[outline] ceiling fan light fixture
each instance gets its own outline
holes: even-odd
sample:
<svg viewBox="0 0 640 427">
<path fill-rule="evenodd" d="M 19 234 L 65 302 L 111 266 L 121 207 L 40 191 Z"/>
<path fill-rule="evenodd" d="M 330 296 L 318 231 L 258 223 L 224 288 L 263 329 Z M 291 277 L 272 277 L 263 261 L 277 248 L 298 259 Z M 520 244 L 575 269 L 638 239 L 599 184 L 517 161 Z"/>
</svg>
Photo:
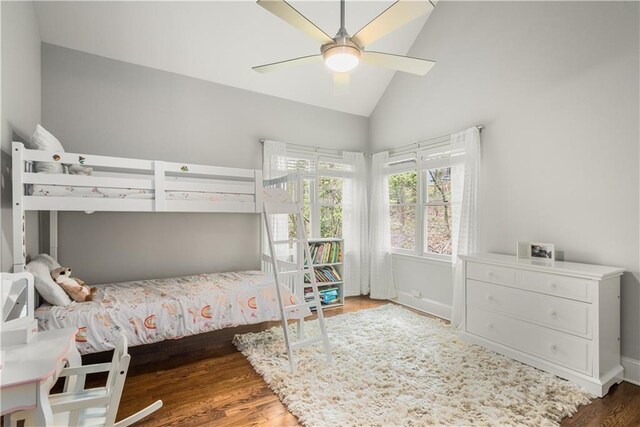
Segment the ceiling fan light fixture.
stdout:
<svg viewBox="0 0 640 427">
<path fill-rule="evenodd" d="M 352 46 L 338 45 L 330 48 L 324 51 L 323 54 L 326 66 L 334 72 L 349 72 L 356 68 L 359 63 L 361 54 L 360 50 Z"/>
</svg>

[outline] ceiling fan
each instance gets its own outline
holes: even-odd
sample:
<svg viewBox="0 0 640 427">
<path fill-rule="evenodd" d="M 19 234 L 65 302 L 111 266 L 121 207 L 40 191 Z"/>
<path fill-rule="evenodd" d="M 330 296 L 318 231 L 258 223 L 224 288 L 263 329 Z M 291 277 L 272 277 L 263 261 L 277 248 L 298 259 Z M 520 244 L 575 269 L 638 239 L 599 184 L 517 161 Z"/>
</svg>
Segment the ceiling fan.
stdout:
<svg viewBox="0 0 640 427">
<path fill-rule="evenodd" d="M 398 0 L 352 36 L 350 36 L 345 27 L 345 0 L 341 0 L 340 27 L 335 37 L 331 37 L 284 0 L 258 0 L 257 4 L 306 34 L 321 43 L 320 54 L 305 56 L 283 61 L 252 67 L 256 71 L 262 73 L 277 71 L 291 66 L 324 61 L 327 67 L 334 72 L 334 87 L 347 86 L 349 79 L 349 72 L 356 68 L 360 61 L 390 69 L 424 76 L 436 62 L 424 59 L 365 50 L 365 47 L 416 18 L 432 10 L 434 6 L 430 0 Z"/>
</svg>

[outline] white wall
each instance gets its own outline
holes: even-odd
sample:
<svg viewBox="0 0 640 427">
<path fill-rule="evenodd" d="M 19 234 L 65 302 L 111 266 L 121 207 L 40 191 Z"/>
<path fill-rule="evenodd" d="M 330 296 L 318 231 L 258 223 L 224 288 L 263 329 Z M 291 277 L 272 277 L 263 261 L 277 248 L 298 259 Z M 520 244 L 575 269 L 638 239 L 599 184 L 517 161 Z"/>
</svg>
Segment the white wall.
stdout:
<svg viewBox="0 0 640 427">
<path fill-rule="evenodd" d="M 1 10 L 1 132 L 1 168 L 2 172 L 1 199 L 1 224 L 2 234 L 0 246 L 2 271 L 11 271 L 13 261 L 12 252 L 11 165 L 10 149 L 12 140 L 28 141 L 41 117 L 41 79 L 40 38 L 32 2 L 11 2 L 3 1 L 0 6 Z M 37 239 L 38 227 L 36 214 L 28 214 L 27 219 L 29 226 L 33 231 L 27 244 L 29 254 L 37 253 Z"/>
<path fill-rule="evenodd" d="M 265 138 L 325 147 L 364 151 L 368 140 L 368 118 L 329 110 L 92 55 L 43 43 L 42 52 L 42 123 L 58 137 L 67 151 L 262 169 L 262 147 L 258 139 Z M 89 215 L 82 213 L 61 213 L 59 226 L 59 261 L 74 269 L 77 275 L 90 283 L 172 276 L 197 273 L 259 268 L 259 214 L 178 214 L 104 213 Z"/>
<path fill-rule="evenodd" d="M 482 250 L 514 254 L 516 241 L 548 241 L 564 252 L 566 260 L 627 267 L 622 282 L 622 353 L 629 357 L 640 359 L 639 212 L 639 4 L 635 2 L 440 2 L 408 54 L 437 60 L 435 68 L 424 78 L 397 74 L 370 119 L 371 151 L 379 151 L 455 131 L 477 124 L 487 125 L 483 135 Z M 427 264 L 414 267 L 414 277 L 420 277 L 425 298 L 450 304 L 449 296 L 441 291 L 451 283 Z M 407 267 L 396 262 L 396 280 L 406 275 Z"/>
</svg>

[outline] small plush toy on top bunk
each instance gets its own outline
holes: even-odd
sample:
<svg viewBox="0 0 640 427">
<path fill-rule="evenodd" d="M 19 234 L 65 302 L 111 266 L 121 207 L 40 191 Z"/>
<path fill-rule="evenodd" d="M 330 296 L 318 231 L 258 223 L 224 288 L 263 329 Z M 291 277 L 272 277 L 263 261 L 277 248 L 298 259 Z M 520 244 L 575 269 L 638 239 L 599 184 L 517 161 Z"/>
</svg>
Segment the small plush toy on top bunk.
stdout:
<svg viewBox="0 0 640 427">
<path fill-rule="evenodd" d="M 71 277 L 71 269 L 69 268 L 60 267 L 51 271 L 51 275 L 54 281 L 68 294 L 70 298 L 77 302 L 92 301 L 95 293 L 97 289 L 94 287 L 89 288 L 89 287 L 85 285 L 85 282 L 77 278 Z"/>
</svg>

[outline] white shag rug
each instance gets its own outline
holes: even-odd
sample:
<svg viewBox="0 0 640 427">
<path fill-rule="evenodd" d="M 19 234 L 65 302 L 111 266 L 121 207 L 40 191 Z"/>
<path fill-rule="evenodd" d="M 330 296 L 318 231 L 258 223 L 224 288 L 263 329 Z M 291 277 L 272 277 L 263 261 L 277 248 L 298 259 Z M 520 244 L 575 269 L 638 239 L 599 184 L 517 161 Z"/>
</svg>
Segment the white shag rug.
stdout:
<svg viewBox="0 0 640 427">
<path fill-rule="evenodd" d="M 419 315 L 394 304 L 388 304 L 381 307 L 330 317 L 327 321 L 332 347 L 333 364 L 327 364 L 321 345 L 307 347 L 296 351 L 297 370 L 294 375 L 289 372 L 281 326 L 261 332 L 236 335 L 234 343 L 290 411 L 306 426 L 387 426 L 466 425 L 553 426 L 595 397 L 572 383 L 477 346 L 463 343 L 457 336 L 454 328 L 439 320 Z M 305 322 L 308 333 L 317 332 L 317 321 Z"/>
</svg>

